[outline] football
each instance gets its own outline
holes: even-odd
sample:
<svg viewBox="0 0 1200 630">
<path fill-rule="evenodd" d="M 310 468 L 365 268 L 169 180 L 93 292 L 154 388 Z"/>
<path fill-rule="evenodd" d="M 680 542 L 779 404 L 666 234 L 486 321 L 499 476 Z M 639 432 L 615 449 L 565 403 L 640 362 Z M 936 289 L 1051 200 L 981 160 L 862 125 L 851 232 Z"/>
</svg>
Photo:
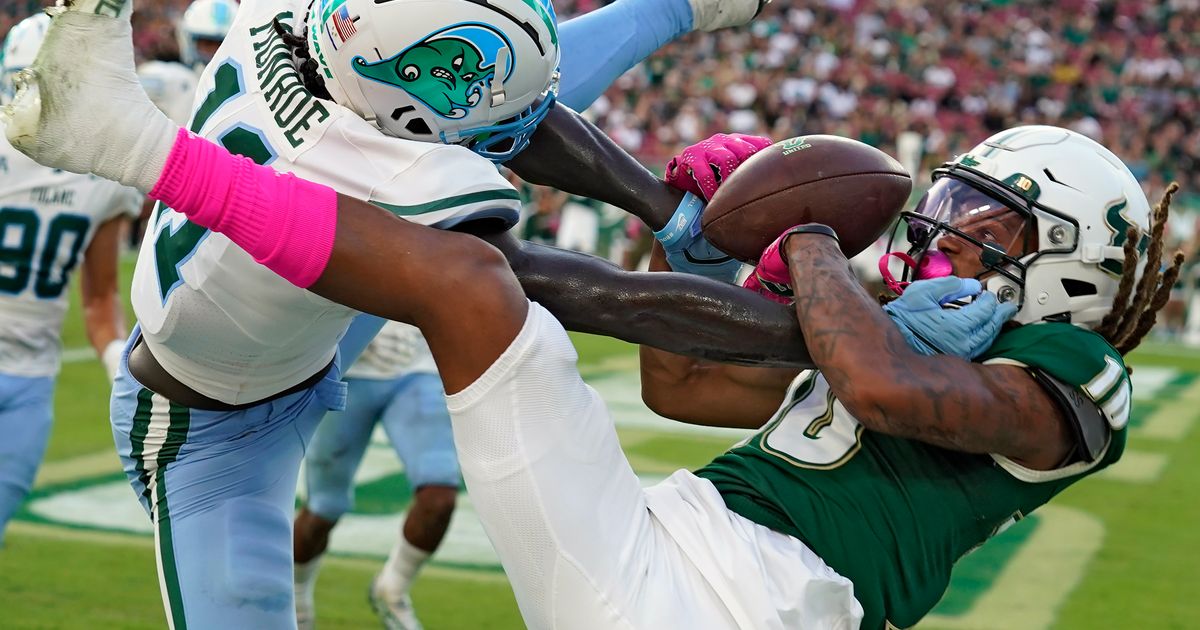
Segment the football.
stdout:
<svg viewBox="0 0 1200 630">
<path fill-rule="evenodd" d="M 784 140 L 762 150 L 740 165 L 717 190 L 701 217 L 702 231 L 713 245 L 744 262 L 755 263 L 763 249 L 785 230 L 797 224 L 813 222 L 829 225 L 838 233 L 842 250 L 849 257 L 862 251 L 879 237 L 895 220 L 911 193 L 912 178 L 900 163 L 880 150 L 851 139 L 828 135 L 809 135 Z"/>
</svg>

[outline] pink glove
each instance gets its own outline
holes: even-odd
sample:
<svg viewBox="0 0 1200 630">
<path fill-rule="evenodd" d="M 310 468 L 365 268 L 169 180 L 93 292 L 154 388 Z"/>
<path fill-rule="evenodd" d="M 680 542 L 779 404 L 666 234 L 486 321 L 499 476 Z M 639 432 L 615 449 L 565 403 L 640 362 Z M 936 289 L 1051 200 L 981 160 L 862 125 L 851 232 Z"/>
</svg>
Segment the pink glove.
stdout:
<svg viewBox="0 0 1200 630">
<path fill-rule="evenodd" d="M 789 232 L 785 231 L 763 250 L 754 272 L 761 280 L 771 283 L 790 287 L 790 272 L 780 253 L 780 249 L 783 239 Z"/>
<path fill-rule="evenodd" d="M 773 144 L 769 138 L 734 133 L 730 134 L 718 134 L 686 148 L 678 155 L 672 158 L 666 168 L 665 181 L 672 186 L 710 200 L 720 184 L 743 162 L 758 151 Z"/>
<path fill-rule="evenodd" d="M 764 297 L 775 302 L 786 305 L 790 305 L 794 302 L 792 299 L 775 291 L 770 289 L 763 285 L 756 274 L 752 273 L 742 283 L 743 287 L 755 292 Z"/>
<path fill-rule="evenodd" d="M 774 301 L 789 305 L 793 301 L 790 283 L 790 273 L 780 254 L 779 249 L 784 236 L 789 233 L 785 231 L 762 252 L 758 263 L 753 271 L 742 284 L 743 287 L 752 290 Z"/>
</svg>

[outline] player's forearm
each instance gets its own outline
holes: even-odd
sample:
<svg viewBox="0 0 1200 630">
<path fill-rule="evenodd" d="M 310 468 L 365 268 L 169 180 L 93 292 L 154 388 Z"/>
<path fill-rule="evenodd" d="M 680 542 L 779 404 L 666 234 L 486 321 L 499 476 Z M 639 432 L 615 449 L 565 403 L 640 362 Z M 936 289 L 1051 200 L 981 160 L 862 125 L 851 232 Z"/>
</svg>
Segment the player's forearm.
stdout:
<svg viewBox="0 0 1200 630">
<path fill-rule="evenodd" d="M 795 319 L 788 309 L 738 287 L 684 274 L 626 272 L 607 261 L 579 253 L 518 241 L 509 233 L 487 237 L 505 254 L 529 298 L 545 306 L 570 330 L 600 334 L 674 353 L 708 360 L 751 365 L 785 367 L 812 367 L 811 362 Z"/>
<path fill-rule="evenodd" d="M 1048 470 L 1062 462 L 1072 442 L 1056 405 L 1025 369 L 1012 366 L 978 366 L 952 355 L 923 356 L 912 349 L 894 324 L 858 284 L 836 242 L 825 235 L 801 234 L 790 237 L 784 244 L 796 299 L 796 312 L 815 362 L 841 403 L 865 428 L 889 435 L 916 440 L 959 452 L 1004 454 L 1034 468 Z M 1006 413 L 997 416 L 996 409 L 1003 407 Z"/>
<path fill-rule="evenodd" d="M 527 182 L 553 187 L 574 194 L 606 202 L 632 213 L 655 230 L 662 229 L 683 197 L 683 193 L 668 186 L 655 176 L 596 127 L 565 106 L 555 107 L 539 125 L 529 147 L 505 165 Z"/>
<path fill-rule="evenodd" d="M 85 327 L 89 341 L 111 375 L 115 373 L 120 354 L 119 347 L 127 335 L 123 306 L 119 293 L 118 264 L 120 245 L 125 234 L 126 218 L 120 217 L 108 220 L 98 228 L 85 253 L 80 275 L 80 286 Z"/>
</svg>

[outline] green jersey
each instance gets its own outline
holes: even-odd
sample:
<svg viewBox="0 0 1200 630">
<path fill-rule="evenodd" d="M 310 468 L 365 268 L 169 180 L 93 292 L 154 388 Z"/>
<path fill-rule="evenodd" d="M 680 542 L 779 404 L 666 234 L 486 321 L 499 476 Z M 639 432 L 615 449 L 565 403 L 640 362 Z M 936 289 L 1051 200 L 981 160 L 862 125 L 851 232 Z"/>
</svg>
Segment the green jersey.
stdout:
<svg viewBox="0 0 1200 630">
<path fill-rule="evenodd" d="M 980 361 L 987 364 L 1008 364 L 1038 369 L 1078 388 L 1099 404 L 1113 429 L 1104 452 L 1092 463 L 1080 461 L 1054 471 L 1033 471 L 998 455 L 967 454 L 865 430 L 836 398 L 818 371 L 803 372 L 793 383 L 780 410 L 763 429 L 695 473 L 715 484 L 729 509 L 757 523 L 801 539 L 831 567 L 854 583 L 855 595 L 866 610 L 862 628 L 913 625 L 926 615 L 944 594 L 954 562 L 986 540 L 1047 501 L 1076 480 L 1116 462 L 1123 450 L 1132 389 L 1120 354 L 1096 333 L 1066 324 L 1044 323 L 1024 326 L 1003 333 Z"/>
</svg>

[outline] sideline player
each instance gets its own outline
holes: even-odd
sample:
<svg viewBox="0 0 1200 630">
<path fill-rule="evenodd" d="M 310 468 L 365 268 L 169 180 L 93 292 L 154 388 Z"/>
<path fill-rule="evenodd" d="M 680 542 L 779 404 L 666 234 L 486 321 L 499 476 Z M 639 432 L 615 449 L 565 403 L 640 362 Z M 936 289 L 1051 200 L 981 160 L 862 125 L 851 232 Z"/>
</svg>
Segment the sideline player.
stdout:
<svg viewBox="0 0 1200 630">
<path fill-rule="evenodd" d="M 81 263 L 82 308 L 87 336 L 111 379 L 115 377 L 126 335 L 122 302 L 118 297 L 118 256 L 121 237 L 130 216 L 135 216 L 142 197 L 137 191 L 94 176 L 73 174 L 39 165 L 12 148 L 6 141 L 0 143 L 0 370 L 0 500 L 0 541 L 7 523 L 31 488 L 51 431 L 55 378 L 60 368 L 61 332 L 68 303 L 67 292 L 73 270 Z M 10 30 L 3 46 L 1 101 L 9 100 L 12 76 L 32 63 L 51 19 L 41 14 L 23 20 Z"/>
<path fill-rule="evenodd" d="M 325 410 L 341 408 L 345 396 L 335 344 L 356 312 L 281 279 L 228 240 L 171 210 L 168 203 L 157 210 L 154 228 L 144 241 L 134 279 L 133 304 L 139 318 L 115 386 L 112 407 L 114 437 L 130 480 L 153 520 L 163 598 L 170 622 L 178 626 L 278 627 L 295 624 L 289 532 L 299 460 L 308 439 Z M 361 0 L 262 0 L 242 6 L 230 33 L 203 76 L 191 129 L 253 160 L 323 181 L 417 222 L 448 228 L 470 224 L 504 228 L 516 220 L 518 198 L 485 157 L 499 160 L 520 151 L 552 103 L 559 40 L 550 3 L 502 0 L 485 3 L 372 3 Z M 127 1 L 76 0 L 49 31 L 56 50 L 43 56 L 41 72 L 72 74 L 89 89 L 101 115 L 138 116 L 138 138 L 103 147 L 102 171 L 150 188 L 160 172 L 172 124 L 129 87 L 132 70 Z M 96 132 L 91 127 L 37 140 L 18 128 L 13 138 L 49 143 L 59 160 L 90 161 L 95 155 L 75 148 Z M 337 52 L 346 65 L 328 66 L 337 102 L 318 99 L 303 88 Z M 84 38 L 99 46 L 84 60 L 54 60 Z M 401 66 L 393 64 L 418 42 L 437 52 Z M 555 116 L 589 132 L 589 128 L 563 108 Z M 473 138 L 470 148 L 409 139 L 460 141 Z M 407 90 L 395 87 L 413 76 L 425 78 Z M 709 3 L 726 7 L 758 5 L 758 1 Z M 460 78 L 451 87 L 436 77 L 449 73 Z M 616 159 L 645 172 L 623 153 Z M 281 236 L 302 228 L 273 227 Z M 548 272 L 559 260 L 541 258 Z M 655 196 L 630 195 L 639 204 Z M 382 135 L 370 118 L 396 137 Z M 761 309 L 756 298 L 746 309 Z M 364 65 L 350 63 L 362 53 Z"/>
<path fill-rule="evenodd" d="M 197 221 L 230 235 L 250 255 L 292 282 L 330 299 L 420 327 L 443 375 L 467 485 L 509 575 L 528 626 L 545 627 L 827 627 L 911 625 L 938 600 L 955 559 L 1077 480 L 1120 458 L 1131 388 L 1121 359 L 1146 333 L 1182 262 L 1179 255 L 1165 275 L 1159 268 L 1168 198 L 1151 213 L 1136 180 L 1110 152 L 1076 133 L 1049 127 L 1016 128 L 994 137 L 947 166 L 909 221 L 917 257 L 937 255 L 957 274 L 914 283 L 892 308 L 900 312 L 931 312 L 944 325 L 997 304 L 979 292 L 981 280 L 1018 306 L 1016 328 L 1001 335 L 980 363 L 917 353 L 858 284 L 829 227 L 808 224 L 787 231 L 763 257 L 758 272 L 775 277 L 785 267 L 796 297 L 795 316 L 818 371 L 796 376 L 778 413 L 757 437 L 694 475 L 683 470 L 664 483 L 643 491 L 625 460 L 602 402 L 578 377 L 573 350 L 561 326 L 540 306 L 527 300 L 502 255 L 471 237 L 398 220 L 384 210 L 292 176 L 284 177 L 185 133 L 147 155 L 162 171 L 122 173 L 98 160 L 103 150 L 78 143 L 69 154 L 48 143 L 68 121 L 100 116 L 112 141 L 143 138 L 140 111 L 99 112 L 71 102 L 69 81 L 42 80 L 40 92 L 65 106 L 41 119 L 36 108 L 13 108 L 20 144 L 46 161 L 125 176 Z M 689 368 L 651 383 L 650 398 L 670 388 L 680 406 L 656 405 L 674 417 L 717 424 L 763 427 L 793 371 L 753 371 L 685 362 Z M 944 301 L 979 294 L 980 298 L 958 311 L 937 308 Z M 663 295 L 661 309 L 675 312 L 691 295 Z M 38 64 L 44 74 L 56 64 L 49 57 Z M 747 404 L 731 404 L 732 392 L 743 394 Z M 66 20 L 63 27 L 100 22 Z M 880 551 L 862 557 L 863 544 Z M 724 406 L 698 405 L 706 397 Z"/>
<path fill-rule="evenodd" d="M 400 534 L 384 566 L 372 581 L 369 593 L 372 606 L 388 628 L 420 629 L 408 591 L 420 570 L 440 544 L 450 524 L 461 479 L 442 385 L 427 344 L 416 327 L 389 321 L 347 371 L 348 399 L 345 411 L 329 413 L 317 428 L 304 458 L 306 497 L 294 521 L 295 584 L 297 619 L 301 629 L 315 626 L 314 591 L 320 566 L 331 533 L 341 516 L 352 509 L 354 500 L 354 478 L 376 424 L 380 422 L 403 465 L 413 495 Z M 374 325 L 370 322 L 357 319 L 347 337 L 356 337 L 355 327 Z"/>
</svg>

